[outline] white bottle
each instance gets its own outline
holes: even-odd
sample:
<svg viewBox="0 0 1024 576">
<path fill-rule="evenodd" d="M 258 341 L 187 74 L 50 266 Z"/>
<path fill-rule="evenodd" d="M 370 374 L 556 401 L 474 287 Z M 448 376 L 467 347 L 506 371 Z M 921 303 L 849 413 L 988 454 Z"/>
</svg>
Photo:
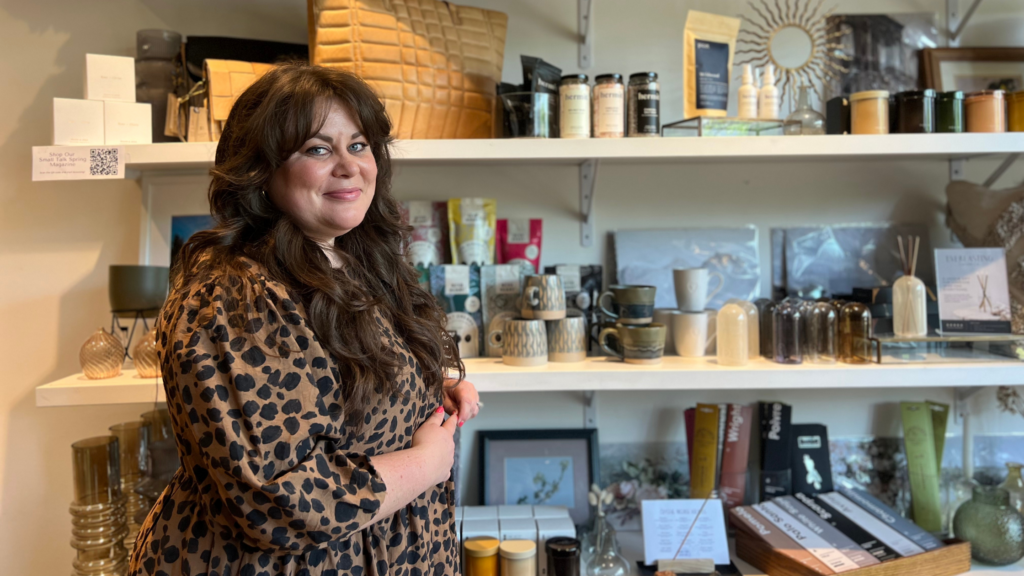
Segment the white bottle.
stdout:
<svg viewBox="0 0 1024 576">
<path fill-rule="evenodd" d="M 778 119 L 779 115 L 779 91 L 775 84 L 774 65 L 768 62 L 764 69 L 762 85 L 759 91 L 758 98 L 758 118 L 763 119 Z"/>
<path fill-rule="evenodd" d="M 742 83 L 738 91 L 738 97 L 739 101 L 738 114 L 738 118 L 755 119 L 758 117 L 758 89 L 755 83 L 752 70 L 750 64 L 744 64 L 742 70 Z"/>
</svg>

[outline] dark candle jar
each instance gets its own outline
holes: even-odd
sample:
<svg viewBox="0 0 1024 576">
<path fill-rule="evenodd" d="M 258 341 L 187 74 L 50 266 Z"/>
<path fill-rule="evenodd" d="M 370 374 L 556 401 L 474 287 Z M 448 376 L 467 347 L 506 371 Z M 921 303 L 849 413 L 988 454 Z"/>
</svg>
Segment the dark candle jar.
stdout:
<svg viewBox="0 0 1024 576">
<path fill-rule="evenodd" d="M 759 326 L 760 354 L 767 359 L 774 359 L 774 331 L 773 327 L 774 317 L 774 312 L 777 306 L 777 303 L 768 299 L 759 299 L 754 303 L 757 307 L 760 321 Z"/>
<path fill-rule="evenodd" d="M 964 132 L 964 94 L 960 91 L 952 91 L 948 92 L 941 92 L 936 95 L 935 106 L 935 132 L 946 133 L 959 133 Z"/>
<path fill-rule="evenodd" d="M 801 325 L 802 321 L 801 308 L 802 302 L 795 298 L 787 298 L 775 308 L 773 316 L 774 348 L 774 361 L 783 364 L 801 364 L 803 360 L 801 340 Z"/>
<path fill-rule="evenodd" d="M 896 95 L 896 101 L 897 133 L 931 133 L 935 131 L 935 91 L 931 89 L 901 92 Z"/>
<path fill-rule="evenodd" d="M 568 537 L 558 537 L 547 540 L 545 547 L 547 558 L 547 575 L 552 576 L 581 576 L 580 565 L 581 543 L 576 539 Z"/>
</svg>

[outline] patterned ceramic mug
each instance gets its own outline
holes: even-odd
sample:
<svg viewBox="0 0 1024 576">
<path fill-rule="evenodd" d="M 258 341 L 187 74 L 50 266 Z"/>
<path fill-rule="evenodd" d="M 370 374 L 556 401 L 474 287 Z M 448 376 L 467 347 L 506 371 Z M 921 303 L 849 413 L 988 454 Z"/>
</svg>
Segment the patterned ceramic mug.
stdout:
<svg viewBox="0 0 1024 576">
<path fill-rule="evenodd" d="M 613 285 L 599 297 L 597 303 L 602 313 L 622 324 L 642 325 L 652 322 L 654 309 L 656 290 L 655 286 L 630 285 Z M 612 299 L 615 310 L 611 311 L 605 303 L 606 297 Z"/>
<path fill-rule="evenodd" d="M 583 362 L 587 356 L 587 349 L 588 335 L 587 324 L 582 312 L 575 310 L 569 310 L 565 319 L 547 321 L 548 355 L 549 360 L 553 362 Z"/>
<path fill-rule="evenodd" d="M 561 279 L 558 275 L 550 274 L 530 275 L 525 277 L 523 295 L 522 316 L 527 319 L 555 320 L 566 318 L 566 306 L 565 293 Z"/>
<path fill-rule="evenodd" d="M 659 364 L 662 359 L 664 347 L 666 328 L 663 324 L 652 323 L 647 325 L 633 326 L 620 324 L 614 328 L 606 328 L 602 330 L 599 339 L 602 349 L 609 355 L 618 357 L 631 364 Z M 617 335 L 622 347 L 622 353 L 609 347 L 607 340 L 613 334 Z"/>
<path fill-rule="evenodd" d="M 546 364 L 548 360 L 548 349 L 547 332 L 544 320 L 532 319 L 507 319 L 501 332 L 495 331 L 489 334 L 488 338 L 493 347 L 500 347 L 504 364 L 514 366 L 538 366 Z"/>
</svg>

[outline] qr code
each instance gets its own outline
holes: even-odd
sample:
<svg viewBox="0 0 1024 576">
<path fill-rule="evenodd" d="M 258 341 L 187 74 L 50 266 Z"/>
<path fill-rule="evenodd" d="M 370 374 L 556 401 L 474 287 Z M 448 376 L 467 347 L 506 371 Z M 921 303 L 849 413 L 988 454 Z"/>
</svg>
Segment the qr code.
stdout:
<svg viewBox="0 0 1024 576">
<path fill-rule="evenodd" d="M 94 148 L 90 150 L 90 175 L 95 176 L 116 176 L 118 173 L 118 167 L 119 161 L 117 148 Z"/>
</svg>

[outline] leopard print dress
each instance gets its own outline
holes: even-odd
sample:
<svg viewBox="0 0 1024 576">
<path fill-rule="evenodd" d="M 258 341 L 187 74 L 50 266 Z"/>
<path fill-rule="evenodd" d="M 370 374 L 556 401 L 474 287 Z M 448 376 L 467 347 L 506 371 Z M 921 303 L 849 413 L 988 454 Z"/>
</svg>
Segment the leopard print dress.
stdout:
<svg viewBox="0 0 1024 576">
<path fill-rule="evenodd" d="M 410 447 L 413 433 L 441 402 L 422 386 L 420 367 L 406 344 L 383 317 L 377 316 L 383 342 L 407 365 L 398 378 L 401 397 L 381 398 L 378 404 L 367 409 L 362 429 L 344 425 L 338 367 L 311 330 L 302 303 L 287 287 L 266 277 L 255 263 L 247 260 L 248 279 L 224 274 L 198 281 L 170 298 L 161 313 L 159 334 L 165 390 L 182 465 L 143 524 L 130 565 L 131 576 L 340 576 L 438 576 L 459 574 L 452 480 L 435 486 L 393 515 L 360 530 L 378 511 L 388 490 L 372 463 L 372 456 Z M 250 282 L 259 296 L 246 305 L 241 295 L 242 282 Z"/>
</svg>

